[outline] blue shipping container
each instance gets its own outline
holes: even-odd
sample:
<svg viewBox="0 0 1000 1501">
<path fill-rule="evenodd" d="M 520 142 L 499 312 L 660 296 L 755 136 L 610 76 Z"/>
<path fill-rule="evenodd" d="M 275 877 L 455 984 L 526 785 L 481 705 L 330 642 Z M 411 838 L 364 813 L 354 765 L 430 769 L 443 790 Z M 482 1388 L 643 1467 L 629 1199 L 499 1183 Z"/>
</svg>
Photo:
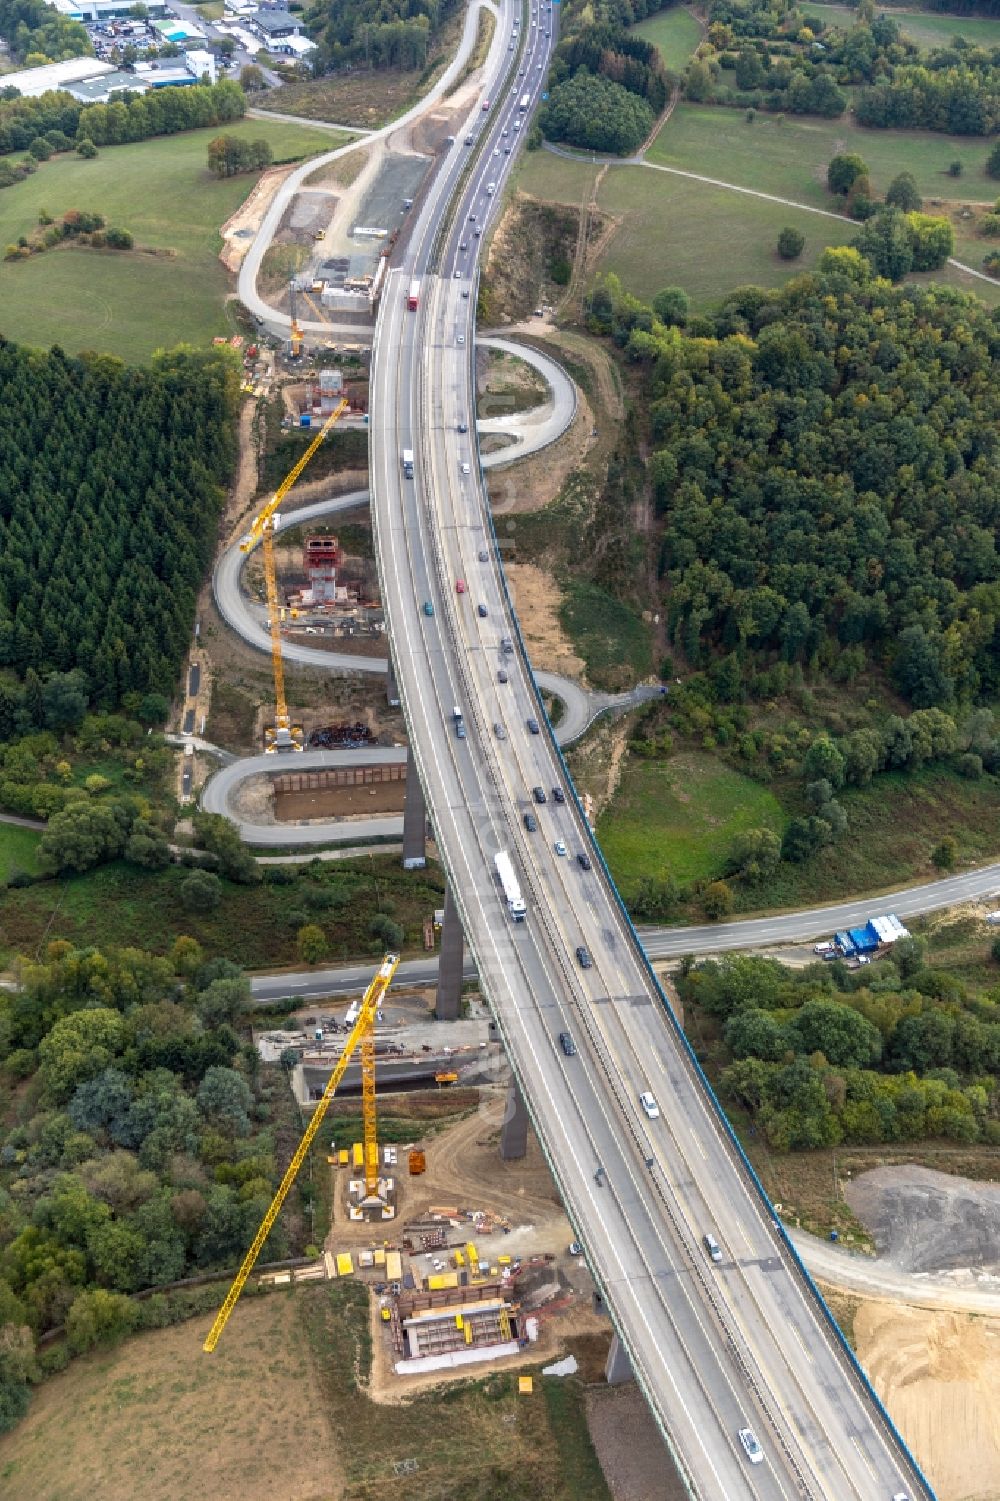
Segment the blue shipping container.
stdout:
<svg viewBox="0 0 1000 1501">
<path fill-rule="evenodd" d="M 300 426 L 303 428 L 311 428 L 311 414 L 307 413 L 303 413 L 300 417 Z"/>
</svg>

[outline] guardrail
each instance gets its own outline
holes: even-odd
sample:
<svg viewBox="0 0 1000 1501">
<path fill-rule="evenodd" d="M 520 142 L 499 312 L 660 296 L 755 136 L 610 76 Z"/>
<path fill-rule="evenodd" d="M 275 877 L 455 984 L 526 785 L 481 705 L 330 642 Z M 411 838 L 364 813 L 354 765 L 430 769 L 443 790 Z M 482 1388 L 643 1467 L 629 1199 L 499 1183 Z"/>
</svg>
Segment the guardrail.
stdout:
<svg viewBox="0 0 1000 1501">
<path fill-rule="evenodd" d="M 570 772 L 547 715 L 542 695 L 533 672 L 503 565 L 502 550 L 487 500 L 482 504 L 493 543 L 501 585 L 517 643 L 552 748 L 561 767 L 582 824 L 638 958 L 682 1048 L 683 1054 L 709 1101 L 717 1121 L 811 1295 L 839 1351 L 888 1431 L 925 1489 L 929 1501 L 935 1501 L 934 1490 L 890 1416 L 781 1223 L 758 1176 L 729 1121 L 661 985 L 610 872 L 594 832 L 587 819 Z M 483 474 L 478 431 L 475 445 L 481 483 Z M 473 282 L 478 295 L 479 266 Z"/>
</svg>

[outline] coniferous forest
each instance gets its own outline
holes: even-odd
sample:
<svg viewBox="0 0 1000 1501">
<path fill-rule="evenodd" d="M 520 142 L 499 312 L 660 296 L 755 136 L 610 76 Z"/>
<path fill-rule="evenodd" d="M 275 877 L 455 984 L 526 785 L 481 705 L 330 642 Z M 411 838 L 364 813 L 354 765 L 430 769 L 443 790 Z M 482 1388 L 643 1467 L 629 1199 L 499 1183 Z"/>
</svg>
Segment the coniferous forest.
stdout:
<svg viewBox="0 0 1000 1501">
<path fill-rule="evenodd" d="M 80 669 L 86 676 L 92 704 L 115 708 L 126 695 L 171 694 L 192 627 L 197 593 L 210 563 L 224 491 L 234 463 L 238 375 L 233 357 L 225 352 L 200 353 L 184 348 L 156 356 L 149 369 L 133 369 L 108 356 L 68 357 L 58 346 L 47 352 L 20 348 L 0 339 L 0 665 L 22 677 L 32 668 L 40 677 Z"/>
</svg>

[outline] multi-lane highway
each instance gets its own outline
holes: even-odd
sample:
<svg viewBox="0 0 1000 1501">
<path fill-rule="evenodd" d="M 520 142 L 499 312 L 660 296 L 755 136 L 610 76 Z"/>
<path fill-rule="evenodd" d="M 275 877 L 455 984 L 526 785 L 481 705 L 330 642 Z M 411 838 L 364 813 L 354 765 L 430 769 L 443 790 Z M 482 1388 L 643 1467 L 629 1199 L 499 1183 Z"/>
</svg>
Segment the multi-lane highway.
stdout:
<svg viewBox="0 0 1000 1501">
<path fill-rule="evenodd" d="M 916 1498 L 930 1493 L 829 1324 L 697 1073 L 602 866 L 551 739 L 507 601 L 473 441 L 471 365 L 478 243 L 543 83 L 557 14 L 544 2 L 523 14 L 524 41 L 514 35 L 520 13 L 505 3 L 487 70 L 484 99 L 442 166 L 422 206 L 404 263 L 388 279 L 377 328 L 372 376 L 371 472 L 376 549 L 404 713 L 436 836 L 480 977 L 579 1238 L 691 1494 L 704 1498 Z M 527 921 L 512 923 L 494 875 L 494 856 L 509 851 L 527 904 Z M 408 311 L 406 293 L 412 277 L 421 280 L 420 307 Z M 407 479 L 400 458 L 404 448 L 416 452 L 415 474 Z M 463 710 L 468 738 L 454 734 L 452 707 Z M 738 1435 L 750 1428 L 762 1452 L 752 1457 Z M 718 1264 L 705 1253 L 706 1232 L 723 1247 Z M 567 1056 L 559 1035 L 571 1035 L 577 1051 Z"/>
</svg>

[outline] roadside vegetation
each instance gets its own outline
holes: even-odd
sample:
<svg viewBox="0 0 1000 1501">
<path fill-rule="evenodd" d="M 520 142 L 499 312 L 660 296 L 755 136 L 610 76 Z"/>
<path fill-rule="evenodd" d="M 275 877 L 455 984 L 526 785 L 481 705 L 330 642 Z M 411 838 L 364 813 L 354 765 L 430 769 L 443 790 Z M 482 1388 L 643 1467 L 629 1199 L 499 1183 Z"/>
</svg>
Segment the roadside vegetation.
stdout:
<svg viewBox="0 0 1000 1501">
<path fill-rule="evenodd" d="M 0 998 L 0 1086 L 5 1106 L 0 1156 L 0 1321 L 9 1336 L 0 1343 L 0 1429 L 10 1428 L 26 1411 L 32 1383 L 93 1346 L 112 1343 L 134 1328 L 172 1322 L 166 1301 L 137 1306 L 126 1295 L 176 1281 L 194 1270 L 231 1266 L 252 1238 L 295 1139 L 286 1129 L 288 1094 L 280 1070 L 261 1068 L 255 1049 L 240 1038 L 250 988 L 235 965 L 206 959 L 195 941 L 182 937 L 166 959 L 134 949 L 75 949 L 67 943 L 51 943 L 41 961 L 20 962 L 17 989 Z M 272 1257 L 302 1237 L 302 1220 L 294 1205 L 264 1249 Z M 35 1339 L 55 1329 L 65 1330 L 64 1341 L 38 1350 Z"/>
<path fill-rule="evenodd" d="M 850 971 L 840 960 L 792 972 L 773 959 L 745 955 L 697 964 L 677 981 L 680 998 L 720 1024 L 722 1041 L 730 1060 L 719 1076 L 723 1095 L 747 1110 L 773 1149 L 781 1151 L 854 1143 L 942 1138 L 963 1143 L 1000 1143 L 998 1079 L 1000 1075 L 1000 1012 L 996 987 L 985 993 L 972 993 L 955 977 L 926 963 L 926 947 L 919 938 L 900 939 L 889 956 L 868 969 Z"/>
</svg>

